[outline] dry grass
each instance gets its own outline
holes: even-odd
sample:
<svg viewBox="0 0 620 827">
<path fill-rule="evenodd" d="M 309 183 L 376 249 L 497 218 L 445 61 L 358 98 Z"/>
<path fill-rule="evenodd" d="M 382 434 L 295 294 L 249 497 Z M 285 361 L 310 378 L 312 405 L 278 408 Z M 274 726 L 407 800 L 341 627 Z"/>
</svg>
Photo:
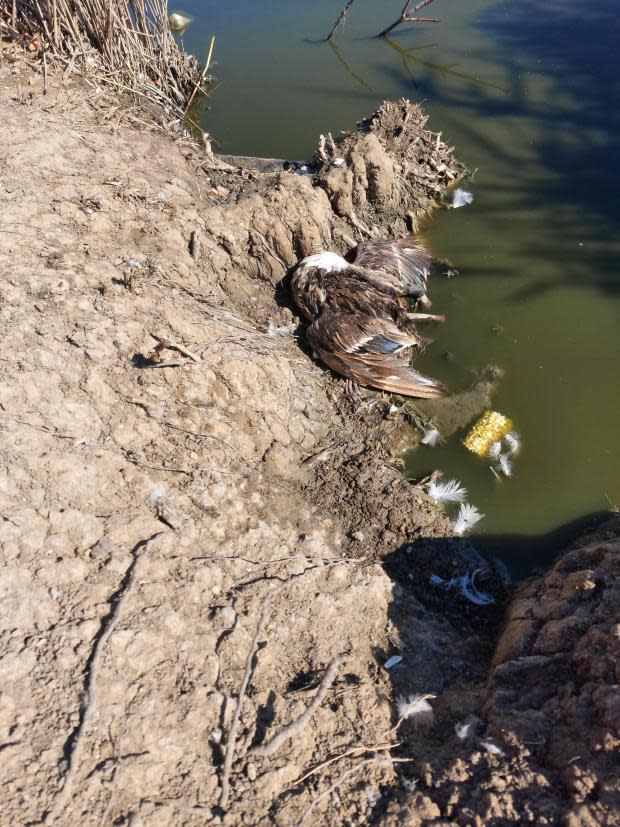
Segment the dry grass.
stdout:
<svg viewBox="0 0 620 827">
<path fill-rule="evenodd" d="M 31 52 L 47 54 L 89 77 L 94 77 L 96 82 L 130 94 L 144 103 L 158 105 L 171 120 L 184 116 L 189 102 L 208 80 L 195 59 L 180 49 L 169 29 L 167 0 L 4 0 L 0 5 L 0 35 L 18 40 Z"/>
</svg>

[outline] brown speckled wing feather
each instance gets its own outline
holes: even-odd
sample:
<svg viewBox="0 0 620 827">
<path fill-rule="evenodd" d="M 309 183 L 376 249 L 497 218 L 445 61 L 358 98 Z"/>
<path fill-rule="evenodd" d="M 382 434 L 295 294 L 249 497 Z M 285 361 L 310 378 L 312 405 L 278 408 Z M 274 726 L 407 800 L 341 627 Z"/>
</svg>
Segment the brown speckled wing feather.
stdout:
<svg viewBox="0 0 620 827">
<path fill-rule="evenodd" d="M 402 357 L 403 352 L 420 343 L 417 336 L 402 331 L 393 323 L 387 320 L 365 315 L 326 311 L 307 329 L 307 339 L 317 356 L 326 364 L 342 376 L 353 379 L 361 384 L 404 395 L 418 397 L 435 397 L 445 395 L 446 391 L 441 383 L 410 368 Z"/>
<path fill-rule="evenodd" d="M 395 319 L 400 310 L 406 310 L 411 306 L 407 298 L 394 296 L 381 290 L 356 273 L 351 272 L 327 273 L 324 278 L 327 306 L 332 312 L 353 313 L 359 313 L 365 315 Z"/>
<path fill-rule="evenodd" d="M 389 276 L 397 278 L 404 285 L 410 287 L 415 286 L 425 289 L 433 259 L 430 253 L 420 240 L 412 238 L 405 238 L 393 240 L 377 240 L 373 239 L 360 243 L 351 254 L 355 265 L 375 271 L 383 271 Z"/>
</svg>

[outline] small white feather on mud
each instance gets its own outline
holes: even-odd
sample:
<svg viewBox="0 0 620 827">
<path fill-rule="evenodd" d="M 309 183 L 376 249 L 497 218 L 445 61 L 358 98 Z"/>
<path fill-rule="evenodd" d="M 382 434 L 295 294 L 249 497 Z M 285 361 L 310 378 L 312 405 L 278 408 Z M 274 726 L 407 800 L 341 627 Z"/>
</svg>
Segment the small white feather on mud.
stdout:
<svg viewBox="0 0 620 827">
<path fill-rule="evenodd" d="M 478 728 L 479 722 L 476 718 L 475 719 L 455 724 L 454 728 L 458 739 L 462 741 L 466 740 L 473 736 Z"/>
<path fill-rule="evenodd" d="M 490 741 L 485 741 L 481 740 L 480 744 L 484 749 L 487 752 L 492 755 L 499 757 L 504 757 L 505 753 L 495 744 Z"/>
<path fill-rule="evenodd" d="M 416 726 L 429 726 L 433 724 L 434 720 L 434 712 L 428 700 L 436 697 L 435 695 L 425 694 L 416 694 L 406 697 L 402 697 L 398 699 L 397 704 L 398 712 L 400 720 L 409 720 Z"/>
</svg>

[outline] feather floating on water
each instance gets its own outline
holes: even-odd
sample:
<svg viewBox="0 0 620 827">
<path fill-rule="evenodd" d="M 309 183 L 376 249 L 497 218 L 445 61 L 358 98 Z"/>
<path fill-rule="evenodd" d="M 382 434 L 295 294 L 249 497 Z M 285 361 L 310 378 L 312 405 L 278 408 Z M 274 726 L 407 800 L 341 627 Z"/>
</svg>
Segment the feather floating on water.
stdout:
<svg viewBox="0 0 620 827">
<path fill-rule="evenodd" d="M 440 432 L 435 428 L 430 428 L 424 430 L 422 434 L 421 443 L 432 447 L 436 446 L 440 440 Z"/>
<path fill-rule="evenodd" d="M 488 450 L 489 457 L 493 459 L 498 460 L 501 453 L 502 448 L 502 444 L 499 440 L 492 443 Z"/>
<path fill-rule="evenodd" d="M 456 518 L 452 524 L 453 531 L 460 537 L 469 531 L 484 517 L 475 506 L 467 503 L 463 503 L 460 508 Z"/>
<path fill-rule="evenodd" d="M 458 188 L 453 192 L 452 205 L 453 208 L 459 208 L 468 205 L 472 203 L 474 197 L 472 193 L 462 189 Z"/>
<path fill-rule="evenodd" d="M 504 437 L 504 444 L 505 444 L 509 454 L 511 456 L 515 454 L 519 451 L 521 443 L 521 439 L 519 434 L 513 431 L 508 433 Z"/>
<path fill-rule="evenodd" d="M 436 503 L 463 502 L 467 494 L 467 490 L 462 486 L 458 480 L 451 480 L 443 482 L 439 482 L 432 480 L 427 484 L 427 493 Z"/>
<path fill-rule="evenodd" d="M 511 477 L 512 473 L 512 463 L 508 455 L 504 454 L 500 454 L 496 468 L 496 470 L 503 474 L 506 477 Z"/>
</svg>

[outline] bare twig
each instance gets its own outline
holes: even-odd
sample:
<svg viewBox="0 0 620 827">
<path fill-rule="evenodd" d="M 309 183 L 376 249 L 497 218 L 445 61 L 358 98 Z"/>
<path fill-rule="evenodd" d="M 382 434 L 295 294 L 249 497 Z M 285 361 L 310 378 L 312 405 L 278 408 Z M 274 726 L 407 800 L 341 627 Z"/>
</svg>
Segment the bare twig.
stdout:
<svg viewBox="0 0 620 827">
<path fill-rule="evenodd" d="M 345 21 L 347 13 L 355 1 L 356 0 L 349 0 L 341 11 L 337 19 L 329 33 L 325 39 L 327 41 L 331 40 L 333 36 L 339 25 Z"/>
<path fill-rule="evenodd" d="M 434 0 L 422 0 L 414 6 L 411 15 L 408 10 L 411 4 L 412 0 L 406 0 L 403 8 L 400 17 L 389 26 L 378 34 L 377 37 L 383 37 L 390 33 L 395 28 L 404 22 L 433 22 L 438 23 L 440 19 L 432 18 L 420 18 L 412 16 L 419 10 L 431 4 Z"/>
<path fill-rule="evenodd" d="M 362 754 L 366 752 L 378 752 L 386 750 L 390 750 L 400 746 L 400 742 L 381 744 L 374 746 L 361 745 L 349 749 L 324 761 L 306 773 L 294 782 L 291 786 L 296 786 L 311 777 L 315 775 L 323 769 L 330 765 L 347 757 Z"/>
<path fill-rule="evenodd" d="M 328 689 L 334 681 L 338 669 L 343 660 L 343 656 L 339 654 L 332 659 L 322 679 L 315 697 L 300 716 L 285 726 L 267 742 L 254 748 L 253 753 L 259 756 L 270 756 L 287 740 L 298 734 L 308 723 L 322 702 Z"/>
<path fill-rule="evenodd" d="M 220 805 L 223 809 L 227 807 L 230 790 L 230 778 L 242 705 L 253 669 L 253 662 L 265 621 L 267 608 L 276 589 L 269 588 L 265 596 L 255 631 L 246 660 L 245 669 L 240 687 L 236 706 L 227 741 L 221 784 Z"/>
<path fill-rule="evenodd" d="M 174 341 L 164 339 L 150 332 L 151 337 L 155 339 L 158 343 L 155 348 L 155 353 L 159 354 L 162 350 L 169 349 L 177 351 L 191 360 L 197 363 L 201 361 L 199 357 L 183 346 Z"/>
<path fill-rule="evenodd" d="M 180 359 L 176 360 L 172 360 L 163 362 L 154 362 L 151 364 L 147 364 L 143 366 L 146 368 L 158 368 L 156 369 L 171 367 L 177 367 L 196 363 L 191 359 Z"/>
<path fill-rule="evenodd" d="M 320 794 L 314 798 L 295 825 L 295 827 L 300 827 L 318 803 L 332 793 L 342 785 L 345 780 L 365 766 L 383 763 L 390 768 L 394 763 L 410 763 L 416 759 L 409 758 L 394 758 L 390 756 L 383 757 L 376 755 L 358 763 L 341 775 L 336 781 Z"/>
<path fill-rule="evenodd" d="M 302 815 L 296 823 L 295 827 L 300 827 L 311 813 L 317 804 L 341 786 L 347 778 L 361 770 L 364 766 L 372 762 L 375 759 L 370 759 L 355 765 L 344 773 L 332 784 L 325 790 L 313 799 Z"/>
</svg>

